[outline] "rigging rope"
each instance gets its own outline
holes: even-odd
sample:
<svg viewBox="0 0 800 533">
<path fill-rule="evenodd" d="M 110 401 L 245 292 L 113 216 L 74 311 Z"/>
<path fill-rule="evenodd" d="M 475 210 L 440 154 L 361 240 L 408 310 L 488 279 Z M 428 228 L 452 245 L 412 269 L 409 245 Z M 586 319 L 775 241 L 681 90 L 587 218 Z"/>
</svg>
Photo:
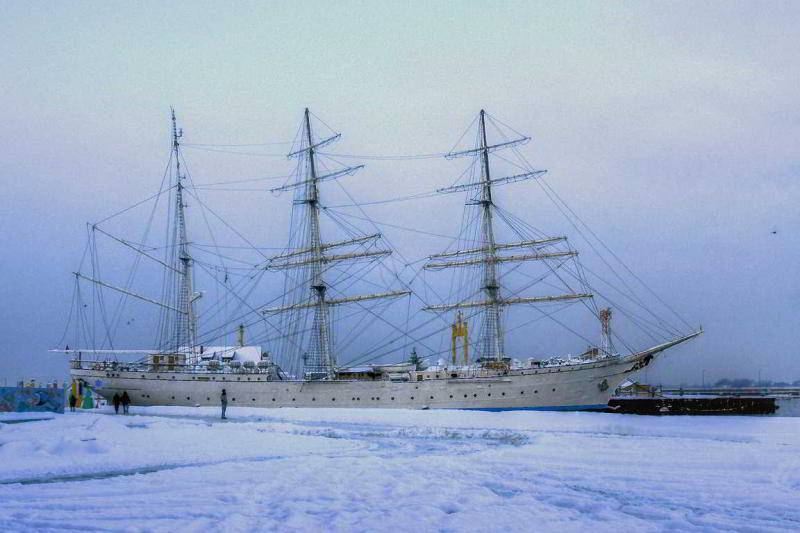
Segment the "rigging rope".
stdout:
<svg viewBox="0 0 800 533">
<path fill-rule="evenodd" d="M 234 144 L 206 143 L 181 143 L 181 146 L 192 147 L 242 147 L 265 146 L 270 146 L 289 145 L 292 143 L 288 141 L 274 141 L 276 142 L 256 143 Z"/>
<path fill-rule="evenodd" d="M 328 152 L 316 152 L 316 154 L 329 157 L 336 157 L 348 159 L 373 160 L 419 160 L 426 159 L 443 158 L 446 154 L 446 152 L 414 154 L 378 155 L 372 154 L 348 154 Z"/>
<path fill-rule="evenodd" d="M 190 149 L 206 151 L 210 152 L 225 153 L 237 155 L 253 156 L 258 157 L 286 157 L 286 154 L 282 153 L 269 153 L 231 150 L 223 149 L 208 148 L 196 146 L 183 145 Z"/>
<path fill-rule="evenodd" d="M 451 239 L 457 239 L 457 237 L 420 230 L 388 223 L 375 221 L 368 218 L 364 218 L 354 215 L 336 211 L 334 209 L 326 207 L 322 207 L 323 210 L 328 210 L 337 215 L 356 219 L 358 220 L 369 221 L 376 225 L 390 227 L 416 233 Z"/>
</svg>

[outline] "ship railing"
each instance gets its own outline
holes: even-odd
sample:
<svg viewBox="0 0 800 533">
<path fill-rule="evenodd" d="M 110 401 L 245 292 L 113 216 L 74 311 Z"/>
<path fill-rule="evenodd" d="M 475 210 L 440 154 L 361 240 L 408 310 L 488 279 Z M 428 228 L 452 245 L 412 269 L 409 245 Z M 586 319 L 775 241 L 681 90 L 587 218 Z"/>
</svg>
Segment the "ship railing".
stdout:
<svg viewBox="0 0 800 533">
<path fill-rule="evenodd" d="M 91 361 L 71 360 L 70 369 L 100 371 L 111 373 L 116 372 L 158 373 L 156 372 L 188 374 L 237 374 L 241 375 L 258 374 L 269 374 L 272 370 L 271 366 L 266 367 L 257 365 L 249 366 L 232 366 L 228 364 L 221 364 L 217 366 L 188 364 L 150 363 L 104 361 Z"/>
</svg>

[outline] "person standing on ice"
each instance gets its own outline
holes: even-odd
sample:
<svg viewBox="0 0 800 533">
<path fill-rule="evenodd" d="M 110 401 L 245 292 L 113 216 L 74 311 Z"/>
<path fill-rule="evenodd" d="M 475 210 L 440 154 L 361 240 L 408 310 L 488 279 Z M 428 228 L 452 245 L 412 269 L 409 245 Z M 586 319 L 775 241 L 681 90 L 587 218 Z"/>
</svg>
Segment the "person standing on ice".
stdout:
<svg viewBox="0 0 800 533">
<path fill-rule="evenodd" d="M 121 399 L 118 393 L 115 393 L 113 397 L 113 403 L 115 410 L 115 414 L 118 414 L 120 405 Z"/>
<path fill-rule="evenodd" d="M 77 399 L 74 393 L 70 393 L 69 402 L 70 407 L 70 411 L 73 412 L 75 411 L 75 407 L 77 403 Z"/>
<path fill-rule="evenodd" d="M 221 419 L 226 419 L 227 398 L 227 394 L 225 389 L 222 389 L 221 396 L 220 394 L 221 410 Z"/>
<path fill-rule="evenodd" d="M 121 398 L 121 402 L 123 406 L 123 412 L 124 414 L 128 414 L 130 402 L 130 398 L 127 392 L 128 391 L 123 391 L 123 394 Z"/>
</svg>

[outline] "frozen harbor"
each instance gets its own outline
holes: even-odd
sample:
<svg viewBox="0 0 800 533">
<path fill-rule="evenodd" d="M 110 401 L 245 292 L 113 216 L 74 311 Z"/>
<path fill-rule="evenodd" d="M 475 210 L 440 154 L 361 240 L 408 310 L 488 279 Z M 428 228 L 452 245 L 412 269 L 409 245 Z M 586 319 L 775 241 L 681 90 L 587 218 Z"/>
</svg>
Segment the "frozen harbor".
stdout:
<svg viewBox="0 0 800 533">
<path fill-rule="evenodd" d="M 133 531 L 595 531 L 796 531 L 800 529 L 800 426 L 796 418 L 754 417 L 650 417 L 586 413 L 294 409 L 288 410 L 233 409 L 229 421 L 219 421 L 216 408 L 135 408 L 132 416 L 114 416 L 105 411 L 69 413 L 46 420 L 0 425 L 0 528 L 4 531 L 112 530 Z"/>
</svg>

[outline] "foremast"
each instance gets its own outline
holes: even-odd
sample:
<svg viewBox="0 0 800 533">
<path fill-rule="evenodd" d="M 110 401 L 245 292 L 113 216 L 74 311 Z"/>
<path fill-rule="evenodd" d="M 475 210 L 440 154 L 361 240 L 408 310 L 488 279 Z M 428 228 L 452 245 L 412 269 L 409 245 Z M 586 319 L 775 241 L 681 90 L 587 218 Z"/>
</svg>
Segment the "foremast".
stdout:
<svg viewBox="0 0 800 533">
<path fill-rule="evenodd" d="M 377 259 L 391 254 L 391 250 L 375 249 L 336 254 L 327 253 L 329 250 L 373 243 L 381 238 L 381 234 L 365 235 L 338 242 L 323 243 L 320 225 L 320 196 L 319 183 L 353 173 L 361 169 L 363 165 L 346 168 L 322 175 L 317 172 L 316 150 L 338 139 L 340 134 L 315 142 L 311 126 L 310 111 L 306 107 L 303 119 L 303 141 L 300 149 L 291 153 L 287 157 L 304 159 L 305 174 L 299 174 L 296 182 L 271 190 L 277 192 L 295 189 L 303 191 L 295 202 L 305 206 L 305 231 L 301 248 L 271 258 L 266 267 L 273 270 L 307 267 L 307 282 L 311 292 L 310 299 L 297 303 L 261 310 L 265 314 L 299 311 L 303 309 L 313 309 L 313 315 L 310 339 L 308 350 L 304 355 L 304 374 L 307 379 L 336 379 L 337 360 L 333 346 L 330 307 L 338 305 L 408 295 L 411 291 L 394 291 L 337 298 L 328 298 L 328 286 L 324 274 L 330 264 L 349 261 Z"/>
<path fill-rule="evenodd" d="M 476 248 L 431 255 L 424 268 L 431 270 L 478 265 L 482 270 L 482 285 L 480 289 L 485 298 L 477 301 L 463 301 L 426 307 L 422 310 L 441 312 L 457 309 L 479 308 L 482 315 L 482 333 L 479 343 L 482 358 L 501 361 L 505 356 L 502 316 L 503 308 L 510 305 L 539 303 L 591 298 L 592 294 L 578 293 L 549 296 L 505 298 L 501 296 L 497 273 L 498 263 L 553 259 L 578 255 L 573 251 L 543 253 L 539 251 L 542 247 L 566 240 L 566 237 L 553 237 L 544 239 L 498 244 L 495 239 L 493 220 L 494 203 L 492 197 L 492 186 L 535 178 L 547 172 L 543 170 L 535 170 L 521 174 L 499 178 L 491 178 L 489 152 L 522 144 L 528 141 L 529 136 L 492 145 L 487 142 L 485 110 L 480 110 L 478 124 L 478 145 L 473 149 L 448 153 L 446 157 L 451 158 L 469 156 L 480 158 L 480 179 L 473 182 L 440 189 L 436 192 L 447 193 L 480 189 L 479 197 L 469 201 L 467 205 L 478 205 L 481 210 L 480 240 Z M 517 255 L 501 256 L 497 252 L 528 247 L 533 253 Z"/>
<path fill-rule="evenodd" d="M 480 112 L 479 125 L 479 131 L 481 162 L 481 197 L 479 201 L 482 212 L 481 234 L 484 246 L 483 259 L 483 289 L 486 295 L 485 318 L 485 333 L 482 340 L 484 357 L 495 359 L 500 359 L 504 353 L 502 326 L 500 317 L 501 309 L 498 294 L 495 241 L 492 217 L 492 202 L 491 179 L 485 125 L 485 112 L 482 108 Z"/>
</svg>

